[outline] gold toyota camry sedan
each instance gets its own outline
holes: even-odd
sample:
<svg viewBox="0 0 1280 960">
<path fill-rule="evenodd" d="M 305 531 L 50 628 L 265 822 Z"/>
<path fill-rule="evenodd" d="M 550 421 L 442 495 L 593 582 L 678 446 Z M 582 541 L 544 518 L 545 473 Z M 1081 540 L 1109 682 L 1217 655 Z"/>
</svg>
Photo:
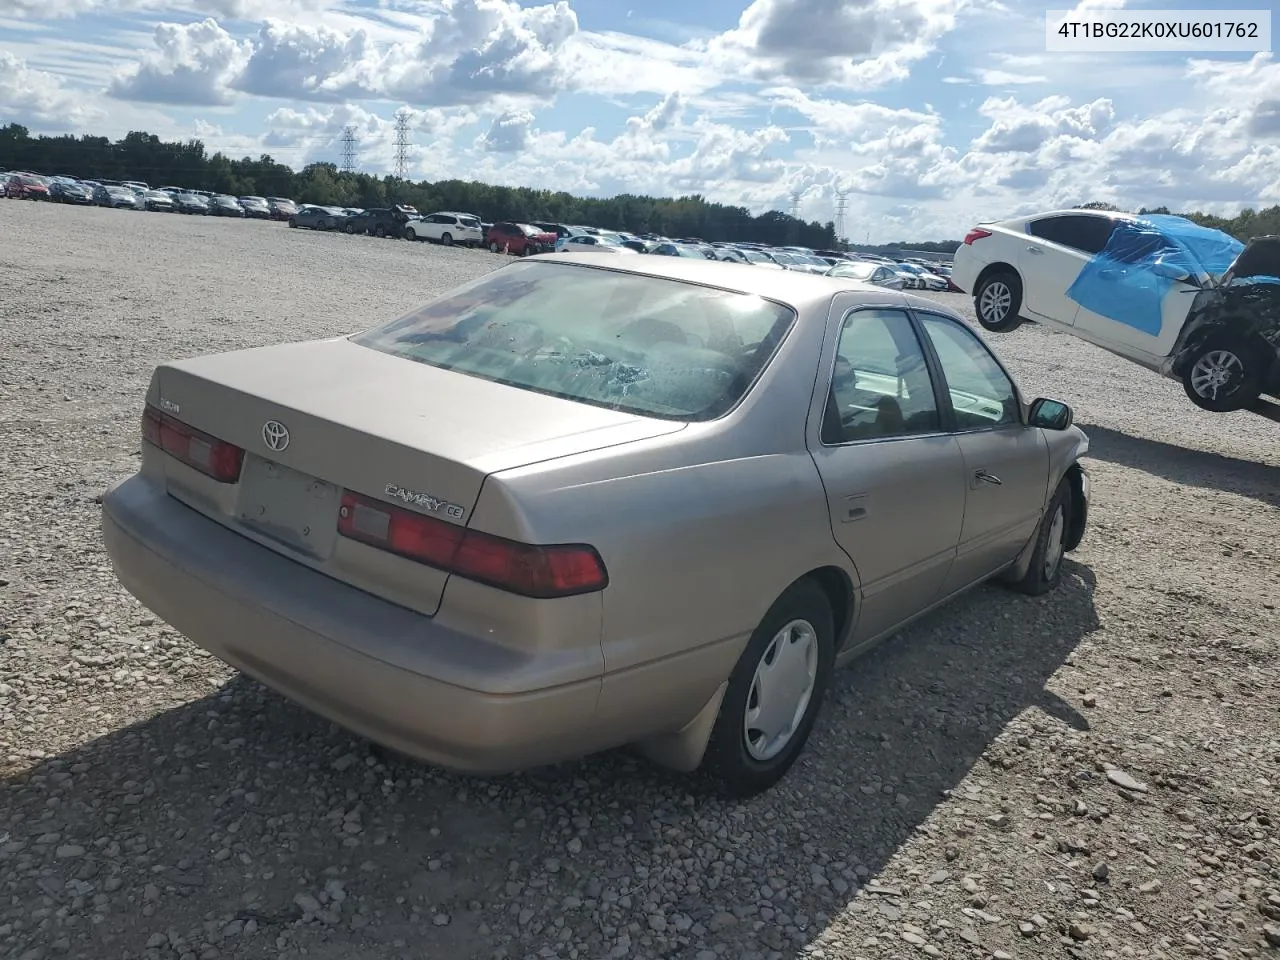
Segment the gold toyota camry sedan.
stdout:
<svg viewBox="0 0 1280 960">
<path fill-rule="evenodd" d="M 784 774 L 804 746 L 834 669 L 967 588 L 996 576 L 1028 594 L 1052 590 L 1085 529 L 1090 484 L 1079 461 L 1089 445 L 1065 403 L 1044 398 L 1027 403 L 998 359 L 960 318 L 932 301 L 856 281 L 697 259 L 588 255 L 528 257 L 454 290 L 402 318 L 352 336 L 250 349 L 163 364 L 153 372 L 142 415 L 142 467 L 104 495 L 103 535 L 120 581 L 143 603 L 206 650 L 313 711 L 388 747 L 440 765 L 480 773 L 501 773 L 631 744 L 659 763 L 683 771 L 702 769 L 738 796 L 764 790 Z"/>
</svg>

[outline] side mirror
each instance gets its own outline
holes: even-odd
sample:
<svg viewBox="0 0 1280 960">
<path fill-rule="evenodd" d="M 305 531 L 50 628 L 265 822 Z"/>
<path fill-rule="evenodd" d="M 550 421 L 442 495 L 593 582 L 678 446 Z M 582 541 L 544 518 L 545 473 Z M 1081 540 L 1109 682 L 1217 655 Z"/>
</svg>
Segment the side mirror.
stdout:
<svg viewBox="0 0 1280 960">
<path fill-rule="evenodd" d="M 1038 398 L 1031 404 L 1028 417 L 1030 425 L 1044 429 L 1061 431 L 1069 428 L 1073 422 L 1073 412 L 1070 406 L 1063 402 L 1047 398 Z"/>
<path fill-rule="evenodd" d="M 1171 264 L 1161 262 L 1153 265 L 1152 272 L 1163 278 L 1178 281 L 1190 281 L 1190 275 L 1184 270 Z"/>
</svg>

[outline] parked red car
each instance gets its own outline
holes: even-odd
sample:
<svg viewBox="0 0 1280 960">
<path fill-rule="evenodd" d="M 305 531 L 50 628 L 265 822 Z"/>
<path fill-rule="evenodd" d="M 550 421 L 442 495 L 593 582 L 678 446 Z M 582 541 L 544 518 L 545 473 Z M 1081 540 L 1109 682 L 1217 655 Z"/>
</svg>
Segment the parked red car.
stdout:
<svg viewBox="0 0 1280 960">
<path fill-rule="evenodd" d="M 49 200 L 49 189 L 45 181 L 35 175 L 20 173 L 15 173 L 10 175 L 5 185 L 4 194 L 7 198 Z"/>
<path fill-rule="evenodd" d="M 556 234 L 541 230 L 529 224 L 510 222 L 500 222 L 492 224 L 487 233 L 486 242 L 490 250 L 495 253 L 506 251 L 519 256 L 523 256 L 553 251 L 557 239 Z"/>
</svg>

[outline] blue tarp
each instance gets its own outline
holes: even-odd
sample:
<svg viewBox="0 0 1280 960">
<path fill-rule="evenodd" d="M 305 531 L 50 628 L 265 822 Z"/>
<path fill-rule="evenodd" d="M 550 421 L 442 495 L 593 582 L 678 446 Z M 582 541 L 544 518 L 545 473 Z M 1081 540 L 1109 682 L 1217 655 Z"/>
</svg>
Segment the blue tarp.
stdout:
<svg viewBox="0 0 1280 960">
<path fill-rule="evenodd" d="M 1244 249 L 1244 245 L 1224 232 L 1201 226 L 1182 217 L 1151 214 L 1132 220 L 1120 220 L 1103 250 L 1087 263 L 1067 292 L 1067 296 L 1084 309 L 1155 336 L 1161 332 L 1163 300 L 1176 281 L 1154 271 L 1157 266 L 1166 265 L 1191 276 L 1201 283 L 1226 271 Z"/>
</svg>

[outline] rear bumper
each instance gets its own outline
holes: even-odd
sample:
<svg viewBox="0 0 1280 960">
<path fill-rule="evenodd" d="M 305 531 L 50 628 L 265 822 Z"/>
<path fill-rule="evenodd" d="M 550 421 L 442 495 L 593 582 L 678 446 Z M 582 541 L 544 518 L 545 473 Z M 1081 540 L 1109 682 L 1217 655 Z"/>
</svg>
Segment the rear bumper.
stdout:
<svg viewBox="0 0 1280 960">
<path fill-rule="evenodd" d="M 598 741 L 590 722 L 600 695 L 600 678 L 512 693 L 490 693 L 445 682 L 430 674 L 434 650 L 466 650 L 472 658 L 489 662 L 498 686 L 529 662 L 480 638 L 463 635 L 429 618 L 348 586 L 264 548 L 202 516 L 139 475 L 113 485 L 103 497 L 103 538 L 119 580 L 144 605 L 220 659 L 318 714 L 390 748 L 439 765 L 477 773 L 500 773 L 580 756 L 612 744 Z"/>
</svg>

